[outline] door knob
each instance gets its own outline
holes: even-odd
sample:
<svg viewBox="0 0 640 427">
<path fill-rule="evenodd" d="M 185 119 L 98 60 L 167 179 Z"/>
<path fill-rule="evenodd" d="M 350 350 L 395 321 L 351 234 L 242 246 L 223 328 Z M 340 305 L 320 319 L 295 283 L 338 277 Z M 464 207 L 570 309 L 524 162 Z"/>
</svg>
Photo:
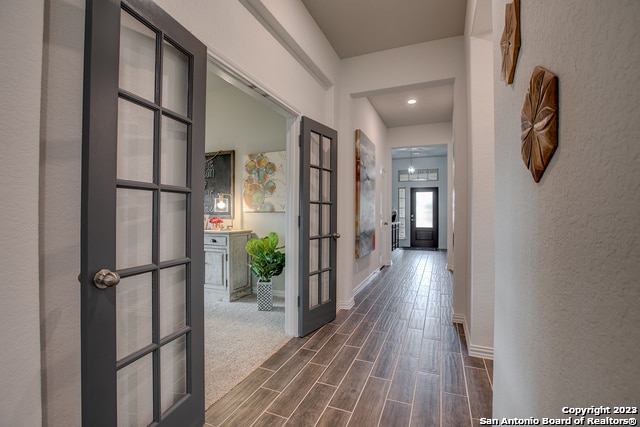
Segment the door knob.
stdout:
<svg viewBox="0 0 640 427">
<path fill-rule="evenodd" d="M 341 235 L 340 234 L 336 232 L 337 233 L 333 233 L 332 236 L 335 239 L 337 239 L 341 237 Z"/>
<path fill-rule="evenodd" d="M 119 284 L 120 280 L 120 276 L 117 272 L 113 272 L 107 269 L 102 269 L 96 273 L 93 281 L 96 287 L 100 289 L 105 289 L 109 287 L 114 287 Z"/>
</svg>

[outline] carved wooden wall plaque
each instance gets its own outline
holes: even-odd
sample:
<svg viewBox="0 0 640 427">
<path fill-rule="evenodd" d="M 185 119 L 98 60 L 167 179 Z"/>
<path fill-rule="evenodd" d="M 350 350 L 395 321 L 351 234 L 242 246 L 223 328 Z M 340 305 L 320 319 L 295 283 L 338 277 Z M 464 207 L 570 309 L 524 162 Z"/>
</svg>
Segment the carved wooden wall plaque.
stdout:
<svg viewBox="0 0 640 427">
<path fill-rule="evenodd" d="M 539 182 L 557 147 L 558 141 L 558 79 L 556 75 L 539 66 L 534 69 L 531 78 L 529 88 L 524 101 L 521 116 L 521 153 L 523 161 L 531 173 L 535 182 Z"/>
<path fill-rule="evenodd" d="M 513 3 L 506 4 L 505 9 L 505 24 L 502 36 L 500 42 L 502 58 L 501 80 L 506 81 L 507 84 L 511 84 L 513 81 L 520 45 L 520 0 L 513 0 Z"/>
</svg>

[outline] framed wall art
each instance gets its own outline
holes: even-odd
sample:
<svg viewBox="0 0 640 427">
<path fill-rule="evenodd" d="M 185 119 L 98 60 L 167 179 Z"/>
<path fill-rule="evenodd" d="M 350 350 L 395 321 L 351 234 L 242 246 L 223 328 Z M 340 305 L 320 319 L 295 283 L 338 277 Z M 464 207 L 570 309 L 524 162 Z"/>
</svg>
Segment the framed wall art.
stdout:
<svg viewBox="0 0 640 427">
<path fill-rule="evenodd" d="M 375 250 L 375 179 L 376 173 L 375 150 L 375 144 L 359 129 L 355 133 L 356 145 L 356 199 L 355 203 L 356 207 L 355 218 L 355 257 L 358 258 L 365 256 Z"/>
<path fill-rule="evenodd" d="M 256 153 L 249 154 L 244 160 L 243 177 L 243 192 L 242 196 L 243 204 L 243 212 L 267 213 L 272 212 L 284 212 L 286 208 L 286 198 L 287 194 L 286 175 L 287 154 L 285 150 L 276 152 Z"/>
<path fill-rule="evenodd" d="M 204 207 L 204 214 L 210 216 L 216 216 L 220 218 L 230 219 L 234 218 L 233 205 L 234 207 L 234 183 L 235 153 L 232 149 L 231 151 L 218 151 L 205 154 Z"/>
</svg>

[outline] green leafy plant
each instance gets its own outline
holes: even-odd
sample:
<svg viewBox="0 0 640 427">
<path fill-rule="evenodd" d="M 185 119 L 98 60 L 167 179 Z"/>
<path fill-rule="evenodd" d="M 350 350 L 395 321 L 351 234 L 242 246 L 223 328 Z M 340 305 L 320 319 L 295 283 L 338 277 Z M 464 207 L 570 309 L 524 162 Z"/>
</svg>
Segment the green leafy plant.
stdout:
<svg viewBox="0 0 640 427">
<path fill-rule="evenodd" d="M 246 252 L 251 256 L 249 266 L 253 274 L 262 282 L 267 282 L 271 281 L 272 277 L 281 274 L 285 265 L 285 254 L 279 250 L 285 246 L 278 246 L 279 239 L 277 233 L 271 231 L 266 237 L 258 238 L 253 238 L 248 241 L 245 246 Z"/>
</svg>

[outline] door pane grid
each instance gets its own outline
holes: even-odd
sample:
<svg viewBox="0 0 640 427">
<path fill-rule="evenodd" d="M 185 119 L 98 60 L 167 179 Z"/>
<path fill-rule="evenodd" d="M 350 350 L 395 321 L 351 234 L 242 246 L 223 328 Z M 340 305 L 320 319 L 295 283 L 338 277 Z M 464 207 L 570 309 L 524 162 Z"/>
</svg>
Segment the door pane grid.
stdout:
<svg viewBox="0 0 640 427">
<path fill-rule="evenodd" d="M 143 189 L 152 193 L 151 203 L 147 203 L 147 208 L 151 208 L 151 217 L 144 220 L 151 229 L 152 238 L 146 251 L 152 258 L 144 263 L 135 262 L 125 266 L 133 270 L 146 264 L 151 277 L 151 299 L 148 313 L 150 318 L 152 343 L 134 351 L 118 363 L 118 372 L 124 372 L 140 360 L 146 360 L 145 367 L 150 383 L 144 386 L 146 400 L 150 399 L 153 420 L 160 420 L 163 412 L 167 410 L 189 391 L 192 383 L 186 380 L 189 368 L 186 362 L 189 356 L 190 328 L 187 324 L 188 305 L 187 290 L 189 285 L 190 269 L 188 244 L 190 204 L 190 166 L 187 160 L 191 158 L 191 108 L 190 104 L 192 59 L 167 41 L 162 33 L 158 32 L 155 36 L 154 69 L 155 79 L 145 79 L 154 81 L 153 97 L 148 90 L 140 91 L 130 84 L 120 88 L 119 97 L 147 108 L 153 112 L 152 157 L 152 173 L 147 172 L 144 179 L 140 180 L 137 176 L 123 175 L 116 185 L 120 184 L 129 191 Z M 148 402 L 144 404 L 144 412 L 139 420 L 132 418 L 131 411 L 125 408 L 129 389 L 135 382 L 146 381 L 143 377 L 138 378 L 118 373 L 131 380 L 118 382 L 119 419 L 121 411 L 130 425 L 148 425 Z M 162 267 L 181 261 L 177 268 L 183 272 L 176 289 L 163 291 L 171 281 Z M 145 181 L 154 184 L 140 187 L 135 181 Z M 130 21 L 131 16 L 123 10 L 124 21 Z M 147 42 L 147 53 L 151 50 Z M 169 83 L 168 76 L 174 77 Z M 166 49 L 171 52 L 165 56 Z"/>
</svg>

